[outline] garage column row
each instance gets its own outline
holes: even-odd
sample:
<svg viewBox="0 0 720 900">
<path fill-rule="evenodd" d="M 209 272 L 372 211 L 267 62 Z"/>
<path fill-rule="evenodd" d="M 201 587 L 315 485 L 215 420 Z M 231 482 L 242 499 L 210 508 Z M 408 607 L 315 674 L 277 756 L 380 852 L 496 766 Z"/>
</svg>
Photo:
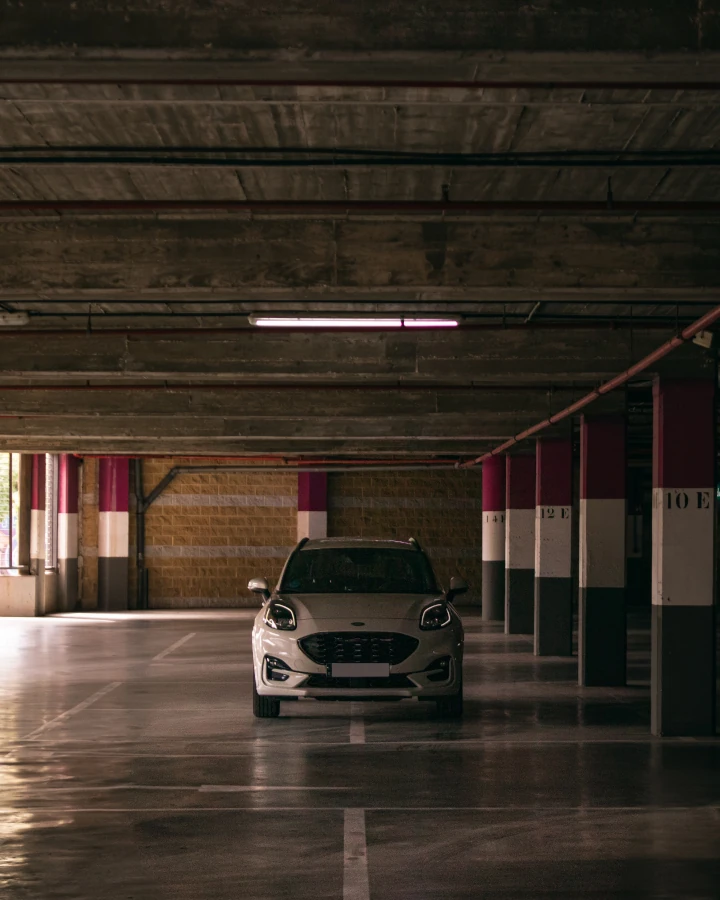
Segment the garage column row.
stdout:
<svg viewBox="0 0 720 900">
<path fill-rule="evenodd" d="M 652 661 L 651 692 L 652 732 L 664 735 L 700 735 L 715 734 L 715 502 L 716 468 L 714 379 L 656 379 L 654 386 L 652 569 Z M 503 620 L 506 634 L 532 634 L 535 655 L 570 656 L 573 648 L 572 505 L 573 459 L 570 439 L 538 439 L 535 456 L 494 457 L 484 464 L 483 495 L 483 619 Z M 580 450 L 578 644 L 579 684 L 589 686 L 617 686 L 626 684 L 627 457 L 625 420 L 617 416 L 588 416 L 581 419 Z M 504 505 L 498 502 L 498 484 L 505 473 Z M 504 565 L 503 577 L 497 574 L 501 559 Z"/>
</svg>

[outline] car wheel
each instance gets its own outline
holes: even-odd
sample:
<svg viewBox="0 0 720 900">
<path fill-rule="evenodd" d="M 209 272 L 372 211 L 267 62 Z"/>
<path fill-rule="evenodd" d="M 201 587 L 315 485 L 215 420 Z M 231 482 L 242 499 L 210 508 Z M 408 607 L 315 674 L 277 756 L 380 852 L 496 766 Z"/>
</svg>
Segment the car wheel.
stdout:
<svg viewBox="0 0 720 900">
<path fill-rule="evenodd" d="M 462 686 L 456 694 L 440 698 L 436 701 L 437 713 L 441 718 L 452 719 L 462 718 L 463 712 L 463 693 Z"/>
<path fill-rule="evenodd" d="M 280 713 L 280 699 L 258 695 L 255 679 L 253 676 L 253 713 L 255 717 L 262 718 L 267 718 L 278 717 Z"/>
</svg>

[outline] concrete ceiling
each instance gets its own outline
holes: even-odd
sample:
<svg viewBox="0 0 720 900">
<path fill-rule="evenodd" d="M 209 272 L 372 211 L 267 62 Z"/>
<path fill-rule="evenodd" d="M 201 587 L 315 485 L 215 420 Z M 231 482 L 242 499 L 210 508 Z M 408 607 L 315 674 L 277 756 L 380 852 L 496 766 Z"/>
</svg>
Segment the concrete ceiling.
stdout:
<svg viewBox="0 0 720 900">
<path fill-rule="evenodd" d="M 13 449 L 389 457 L 467 456 L 476 454 L 563 406 L 632 363 L 720 301 L 720 29 L 717 2 L 568 3 L 554 0 L 526 6 L 500 1 L 444 4 L 218 4 L 137 2 L 116 8 L 74 3 L 8 4 L 0 41 L 0 305 L 32 314 L 22 332 L 0 332 L 0 446 Z M 454 334 L 260 334 L 247 325 L 247 313 L 264 309 L 462 313 L 465 324 Z M 708 371 L 709 354 L 695 346 L 677 352 L 671 371 Z M 647 425 L 647 387 L 636 387 L 628 397 L 641 447 Z"/>
</svg>

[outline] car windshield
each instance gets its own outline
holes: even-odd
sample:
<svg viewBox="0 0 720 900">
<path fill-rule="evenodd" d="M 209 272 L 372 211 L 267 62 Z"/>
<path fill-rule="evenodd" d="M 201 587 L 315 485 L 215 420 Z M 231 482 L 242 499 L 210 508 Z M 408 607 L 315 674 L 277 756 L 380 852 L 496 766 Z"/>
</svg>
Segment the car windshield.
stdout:
<svg viewBox="0 0 720 900">
<path fill-rule="evenodd" d="M 310 549 L 297 552 L 290 558 L 280 586 L 281 591 L 295 593 L 398 593 L 419 594 L 436 593 L 437 587 L 431 566 L 424 553 L 418 551 L 378 547 L 380 548 L 346 548 Z"/>
</svg>

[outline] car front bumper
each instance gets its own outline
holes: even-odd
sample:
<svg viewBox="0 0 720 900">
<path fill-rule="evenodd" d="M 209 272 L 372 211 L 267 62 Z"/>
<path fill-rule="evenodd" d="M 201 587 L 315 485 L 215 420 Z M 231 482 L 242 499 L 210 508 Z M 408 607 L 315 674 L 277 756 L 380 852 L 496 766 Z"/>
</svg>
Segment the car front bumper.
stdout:
<svg viewBox="0 0 720 900">
<path fill-rule="evenodd" d="M 401 663 L 391 666 L 390 673 L 393 681 L 403 681 L 401 685 L 389 683 L 382 686 L 368 686 L 364 679 L 349 679 L 339 686 L 314 686 L 309 682 L 330 675 L 326 666 L 314 662 L 300 648 L 297 641 L 305 635 L 295 636 L 295 632 L 284 633 L 257 626 L 253 632 L 253 653 L 256 688 L 260 695 L 288 699 L 308 698 L 322 700 L 363 698 L 369 700 L 398 699 L 433 699 L 456 694 L 461 683 L 463 641 L 461 632 L 455 628 L 434 632 L 417 632 L 413 629 L 396 627 L 387 629 L 413 636 L 419 639 L 418 647 Z M 267 656 L 280 660 L 289 668 L 281 672 L 289 677 L 284 681 L 269 680 L 267 674 L 266 660 Z M 433 664 L 445 657 L 450 657 L 449 676 L 445 681 L 434 681 L 430 679 Z"/>
</svg>

